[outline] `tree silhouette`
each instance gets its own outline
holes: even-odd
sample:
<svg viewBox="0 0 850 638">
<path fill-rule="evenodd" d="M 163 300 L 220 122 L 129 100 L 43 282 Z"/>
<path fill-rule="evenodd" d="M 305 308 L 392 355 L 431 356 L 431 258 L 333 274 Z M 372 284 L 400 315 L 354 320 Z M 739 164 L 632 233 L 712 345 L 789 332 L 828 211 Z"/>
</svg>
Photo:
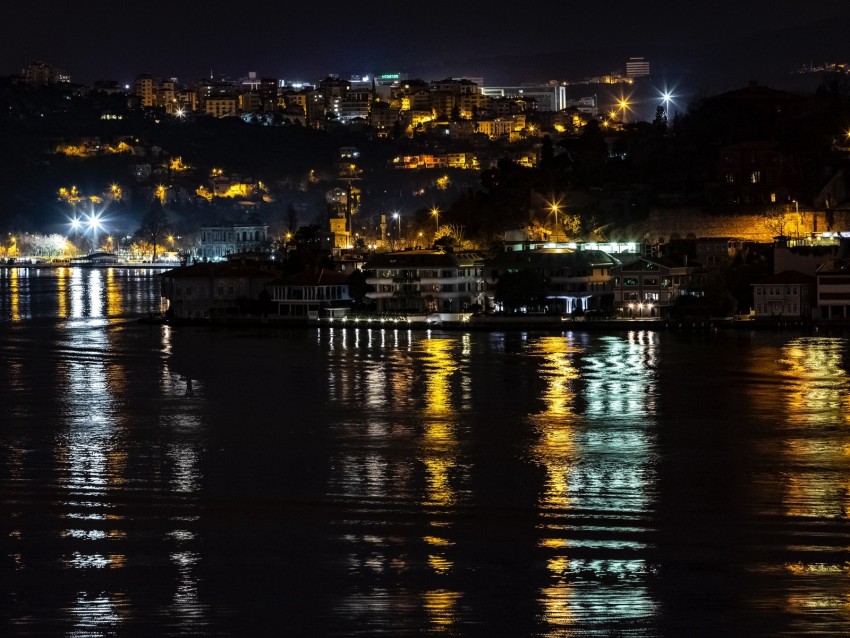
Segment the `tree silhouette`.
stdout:
<svg viewBox="0 0 850 638">
<path fill-rule="evenodd" d="M 157 262 L 157 247 L 161 244 L 161 240 L 169 233 L 169 222 L 167 214 L 159 200 L 155 200 L 143 218 L 140 226 L 135 233 L 137 237 L 150 243 L 153 247 L 152 256 L 152 262 Z"/>
</svg>

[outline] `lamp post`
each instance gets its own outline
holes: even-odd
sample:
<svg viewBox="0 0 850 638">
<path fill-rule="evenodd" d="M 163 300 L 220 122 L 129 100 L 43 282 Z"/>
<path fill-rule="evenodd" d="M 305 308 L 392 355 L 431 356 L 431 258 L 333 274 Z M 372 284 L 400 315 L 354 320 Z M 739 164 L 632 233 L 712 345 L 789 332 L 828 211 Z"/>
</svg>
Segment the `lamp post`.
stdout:
<svg viewBox="0 0 850 638">
<path fill-rule="evenodd" d="M 558 230 L 559 228 L 558 223 L 558 219 L 559 207 L 558 203 L 551 203 L 550 206 L 551 212 L 555 213 L 554 214 L 554 238 L 556 243 L 558 240 Z"/>
<path fill-rule="evenodd" d="M 630 106 L 630 102 L 626 98 L 622 98 L 616 103 L 621 112 L 621 124 L 624 125 L 627 123 L 627 113 Z"/>
<path fill-rule="evenodd" d="M 670 92 L 666 91 L 662 95 L 662 101 L 664 105 L 664 114 L 665 118 L 669 121 L 669 106 L 673 96 Z"/>
<path fill-rule="evenodd" d="M 99 214 L 94 212 L 88 216 L 86 223 L 89 231 L 91 231 L 93 238 L 93 252 L 97 251 L 98 247 L 97 239 L 98 231 L 103 227 Z"/>
<path fill-rule="evenodd" d="M 431 214 L 434 216 L 435 220 L 435 233 L 439 228 L 439 208 L 435 207 L 431 209 Z"/>
<path fill-rule="evenodd" d="M 392 215 L 393 219 L 397 220 L 398 224 L 398 239 L 400 243 L 401 235 L 401 218 L 399 213 L 395 211 Z"/>
</svg>

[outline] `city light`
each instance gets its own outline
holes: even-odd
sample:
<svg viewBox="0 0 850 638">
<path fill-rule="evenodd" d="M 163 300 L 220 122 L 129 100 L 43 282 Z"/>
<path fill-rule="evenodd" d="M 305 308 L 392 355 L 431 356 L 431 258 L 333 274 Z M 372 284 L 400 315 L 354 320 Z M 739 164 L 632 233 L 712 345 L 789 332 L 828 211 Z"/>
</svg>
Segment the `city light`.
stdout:
<svg viewBox="0 0 850 638">
<path fill-rule="evenodd" d="M 398 224 L 398 238 L 400 242 L 401 236 L 401 217 L 399 213 L 400 212 L 395 212 L 391 215 L 393 219 L 397 220 Z"/>
</svg>

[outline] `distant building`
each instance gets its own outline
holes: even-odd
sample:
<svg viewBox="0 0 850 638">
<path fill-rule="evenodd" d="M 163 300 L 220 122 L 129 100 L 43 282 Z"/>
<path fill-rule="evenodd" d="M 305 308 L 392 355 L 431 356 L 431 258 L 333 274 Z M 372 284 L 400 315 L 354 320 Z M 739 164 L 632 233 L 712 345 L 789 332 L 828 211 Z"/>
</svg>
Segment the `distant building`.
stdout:
<svg viewBox="0 0 850 638">
<path fill-rule="evenodd" d="M 21 74 L 24 83 L 32 87 L 51 85 L 59 83 L 70 83 L 71 79 L 70 75 L 44 62 L 38 61 L 27 66 L 22 69 Z"/>
<path fill-rule="evenodd" d="M 481 93 L 492 98 L 526 99 L 533 98 L 536 110 L 543 111 L 560 111 L 569 105 L 567 98 L 565 85 L 556 84 L 537 85 L 533 84 L 516 86 L 498 86 L 482 87 Z"/>
<path fill-rule="evenodd" d="M 635 78 L 650 76 L 650 62 L 643 57 L 630 57 L 626 64 L 626 76 L 629 78 Z"/>
</svg>

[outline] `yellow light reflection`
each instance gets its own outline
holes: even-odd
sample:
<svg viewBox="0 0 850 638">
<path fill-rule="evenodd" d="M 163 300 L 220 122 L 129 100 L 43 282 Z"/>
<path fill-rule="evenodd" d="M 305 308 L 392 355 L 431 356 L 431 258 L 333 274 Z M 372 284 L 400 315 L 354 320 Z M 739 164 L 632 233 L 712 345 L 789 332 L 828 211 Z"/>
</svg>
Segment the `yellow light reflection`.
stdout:
<svg viewBox="0 0 850 638">
<path fill-rule="evenodd" d="M 106 316 L 111 317 L 119 317 L 123 310 L 122 300 L 120 290 L 121 288 L 115 268 L 108 268 L 106 276 Z"/>
<path fill-rule="evenodd" d="M 650 451 L 644 424 L 655 414 L 656 381 L 653 376 L 657 343 L 651 333 L 634 332 L 625 337 L 606 337 L 593 341 L 572 335 L 544 337 L 529 341 L 529 354 L 535 358 L 540 380 L 545 384 L 540 393 L 544 409 L 527 417 L 537 437 L 529 452 L 532 460 L 546 472 L 537 502 L 540 514 L 538 546 L 547 553 L 548 582 L 538 591 L 542 617 L 549 626 L 546 636 L 563 636 L 600 614 L 619 616 L 624 622 L 652 614 L 653 605 L 646 587 L 637 583 L 647 569 L 644 561 L 612 556 L 604 561 L 572 556 L 575 544 L 614 551 L 643 545 L 632 540 L 609 535 L 622 533 L 620 524 L 605 516 L 594 518 L 594 530 L 608 530 L 608 538 L 584 538 L 574 519 L 593 512 L 622 512 L 631 515 L 649 506 L 647 459 Z M 623 577 L 636 579 L 626 598 L 616 584 Z"/>
<path fill-rule="evenodd" d="M 423 540 L 429 548 L 428 566 L 437 575 L 448 575 L 455 565 L 446 553 L 454 543 L 446 537 L 452 525 L 441 518 L 447 514 L 445 510 L 455 503 L 457 496 L 452 483 L 452 474 L 457 467 L 457 407 L 452 402 L 451 381 L 460 368 L 455 359 L 456 340 L 428 338 L 422 341 L 425 379 L 423 461 L 426 472 L 425 506 L 433 509 L 436 518 L 431 520 L 431 527 L 443 531 L 439 536 L 431 534 L 424 536 Z M 455 623 L 456 607 L 461 594 L 443 589 L 423 593 L 423 605 L 435 630 L 448 630 Z"/>
<path fill-rule="evenodd" d="M 11 319 L 13 322 L 21 320 L 20 307 L 20 282 L 18 268 L 12 268 L 10 271 L 10 283 L 9 287 L 10 301 L 10 309 Z"/>
<path fill-rule="evenodd" d="M 446 630 L 450 628 L 456 622 L 456 615 L 457 605 L 461 595 L 456 592 L 440 589 L 424 593 L 424 607 L 434 628 Z"/>
<path fill-rule="evenodd" d="M 846 339 L 830 337 L 804 337 L 791 340 L 782 347 L 778 359 L 773 348 L 765 347 L 750 359 L 750 371 L 766 381 L 760 384 L 749 384 L 751 401 L 757 411 L 773 414 L 778 404 L 785 412 L 775 422 L 779 439 L 763 444 L 769 447 L 765 453 L 776 457 L 776 463 L 783 468 L 774 487 L 777 492 L 773 498 L 769 497 L 767 515 L 772 514 L 772 502 L 778 503 L 783 517 L 822 522 L 847 521 L 850 516 L 850 470 L 847 463 L 850 444 L 850 381 L 844 362 L 848 344 Z M 846 580 L 850 567 L 847 562 L 822 562 L 823 551 L 845 552 L 846 548 L 840 542 L 802 537 L 787 550 L 810 554 L 813 559 L 787 563 L 784 567 L 786 573 L 799 579 L 798 585 L 790 587 L 786 603 L 787 608 L 802 613 L 812 609 L 838 614 L 845 624 L 850 618 L 850 594 Z"/>
<path fill-rule="evenodd" d="M 544 411 L 530 417 L 539 439 L 532 449 L 532 458 L 546 470 L 546 484 L 540 503 L 543 509 L 563 510 L 569 507 L 569 477 L 574 446 L 573 437 L 576 417 L 574 408 L 575 394 L 574 384 L 580 376 L 572 361 L 578 350 L 563 337 L 554 336 L 541 338 L 530 345 L 530 354 L 540 359 L 539 373 L 546 386 L 541 395 L 545 405 Z"/>
<path fill-rule="evenodd" d="M 70 269 L 63 267 L 59 267 L 56 272 L 57 278 L 57 318 L 64 319 L 68 317 L 68 286 L 70 274 Z"/>
</svg>

